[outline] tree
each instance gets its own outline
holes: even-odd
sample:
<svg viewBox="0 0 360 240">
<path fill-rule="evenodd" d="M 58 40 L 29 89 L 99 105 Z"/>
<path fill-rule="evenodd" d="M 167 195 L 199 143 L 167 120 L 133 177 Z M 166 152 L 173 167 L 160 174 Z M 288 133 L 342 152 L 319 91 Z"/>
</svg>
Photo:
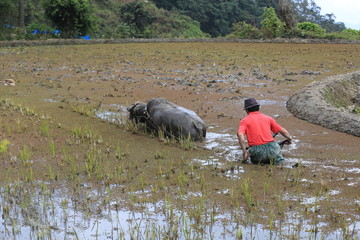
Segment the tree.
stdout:
<svg viewBox="0 0 360 240">
<path fill-rule="evenodd" d="M 20 28 L 24 28 L 25 26 L 25 6 L 24 8 L 25 3 L 24 1 L 26 0 L 19 0 L 19 26 Z"/>
<path fill-rule="evenodd" d="M 314 0 L 292 0 L 295 7 L 298 22 L 311 22 L 317 24 L 318 24 L 329 32 L 333 31 L 337 31 L 339 32 L 345 29 L 345 25 L 343 23 L 339 22 L 335 22 L 335 16 L 332 14 L 325 14 L 325 16 L 320 14 L 321 8 L 317 6 Z"/>
<path fill-rule="evenodd" d="M 286 29 L 290 30 L 294 28 L 296 24 L 296 16 L 295 12 L 294 7 L 290 1 L 291 0 L 279 0 L 278 4 L 279 12 L 280 17 L 281 17 L 285 24 Z"/>
<path fill-rule="evenodd" d="M 256 26 L 260 26 L 260 16 L 261 16 L 263 7 L 272 7 L 276 8 L 278 0 L 204 0 L 153 0 L 157 7 L 179 12 L 180 13 L 189 16 L 200 23 L 201 30 L 212 35 L 212 37 L 223 36 L 229 34 L 232 30 L 232 24 L 239 22 L 244 22 Z"/>
<path fill-rule="evenodd" d="M 46 18 L 44 9 L 42 5 L 42 1 L 44 0 L 25 0 L 25 26 L 27 26 L 34 23 L 39 24 L 39 23 L 48 24 L 52 24 Z"/>
<path fill-rule="evenodd" d="M 262 16 L 261 16 L 263 20 L 262 21 L 261 23 L 262 25 L 261 29 L 265 38 L 275 38 L 280 37 L 284 29 L 284 24 L 278 17 L 275 12 L 274 8 L 270 7 L 271 8 L 264 8 L 264 12 Z"/>
<path fill-rule="evenodd" d="M 59 30 L 61 30 L 63 37 L 74 37 L 77 35 L 83 36 L 90 33 L 95 30 L 96 26 L 96 19 L 94 13 L 93 7 L 89 1 L 90 0 L 44 0 L 43 3 L 46 15 Z"/>
<path fill-rule="evenodd" d="M 9 25 L 13 25 L 14 26 L 18 24 L 18 12 L 19 14 L 18 7 L 17 2 L 16 2 L 12 0 L 0 0 L 0 23 L 2 28 L 3 24 Z"/>
<path fill-rule="evenodd" d="M 120 9 L 121 20 L 133 29 L 133 30 L 130 37 L 144 37 L 144 34 L 147 27 L 151 24 L 152 24 L 155 19 L 155 18 L 146 7 L 146 3 L 138 1 L 134 1 L 126 4 Z"/>
</svg>

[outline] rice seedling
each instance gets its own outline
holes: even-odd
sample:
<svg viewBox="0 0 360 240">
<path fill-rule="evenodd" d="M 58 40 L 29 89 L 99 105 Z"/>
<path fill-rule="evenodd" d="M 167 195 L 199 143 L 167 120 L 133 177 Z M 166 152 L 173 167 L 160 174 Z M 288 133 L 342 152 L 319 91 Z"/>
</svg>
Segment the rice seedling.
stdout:
<svg viewBox="0 0 360 240">
<path fill-rule="evenodd" d="M 247 206 L 247 210 L 251 213 L 255 205 L 254 199 L 253 199 L 252 195 L 249 181 L 251 181 L 247 178 L 245 178 L 241 183 L 240 188 L 241 186 L 241 189 L 245 202 Z"/>
<path fill-rule="evenodd" d="M 78 140 L 77 143 L 78 144 L 83 143 L 87 141 L 94 144 L 103 142 L 102 137 L 95 133 L 95 131 L 89 127 L 85 127 L 77 126 L 76 127 L 72 129 L 73 136 Z"/>
<path fill-rule="evenodd" d="M 83 137 L 83 128 L 80 126 L 78 126 L 74 128 L 73 127 L 72 132 L 74 137 L 80 141 Z"/>
<path fill-rule="evenodd" d="M 241 227 L 236 231 L 236 240 L 242 240 L 243 238 L 243 233 Z"/>
<path fill-rule="evenodd" d="M 40 132 L 43 136 L 48 137 L 49 135 L 49 129 L 50 129 L 48 121 L 43 120 L 42 122 L 41 120 L 40 127 Z"/>
<path fill-rule="evenodd" d="M 34 182 L 33 181 L 33 169 L 31 166 L 25 169 L 23 169 L 23 174 L 22 174 L 24 177 L 24 181 L 28 183 Z"/>
<path fill-rule="evenodd" d="M 7 124 L 6 125 L 6 130 L 7 134 L 9 137 L 12 136 L 13 130 L 11 126 Z"/>
<path fill-rule="evenodd" d="M 88 177 L 91 177 L 94 173 L 99 178 L 97 179 L 102 179 L 104 176 L 101 165 L 99 162 L 100 158 L 99 157 L 99 152 L 95 149 L 93 148 L 89 150 L 86 155 L 85 164 L 86 174 L 87 172 Z"/>
<path fill-rule="evenodd" d="M 26 115 L 31 116 L 36 115 L 36 112 L 32 109 L 28 107 L 21 104 L 20 104 L 16 106 L 15 107 L 14 109 L 18 111 L 23 115 Z"/>
<path fill-rule="evenodd" d="M 91 103 L 93 104 L 72 104 L 71 107 L 72 111 L 77 112 L 83 115 L 90 117 L 94 117 L 96 116 L 96 112 L 99 108 L 101 104 Z"/>
<path fill-rule="evenodd" d="M 20 119 L 15 119 L 15 121 L 14 121 L 16 125 L 15 126 L 14 128 L 17 133 L 20 133 L 25 132 L 26 128 L 27 130 L 27 125 L 23 123 L 22 122 Z"/>
<path fill-rule="evenodd" d="M 138 133 L 139 131 L 138 132 L 139 128 L 139 125 L 135 123 L 136 122 L 128 119 L 125 122 L 124 126 L 125 130 L 126 130 L 133 133 Z"/>
<path fill-rule="evenodd" d="M 163 154 L 163 153 L 158 150 L 156 150 L 156 152 L 154 156 L 154 159 L 164 159 L 165 158 Z"/>
<path fill-rule="evenodd" d="M 185 194 L 185 187 L 188 186 L 189 186 L 188 180 L 189 182 L 189 180 L 185 172 L 181 171 L 180 170 L 177 176 L 177 182 L 179 187 L 180 193 L 181 195 Z"/>
<path fill-rule="evenodd" d="M 50 166 L 49 166 L 48 170 L 49 168 L 49 179 L 51 180 L 55 180 L 56 178 L 56 176 L 55 176 L 53 168 Z"/>
<path fill-rule="evenodd" d="M 125 157 L 127 155 L 123 150 L 119 143 L 118 143 L 115 149 L 115 155 L 118 160 L 122 160 L 124 156 Z"/>
<path fill-rule="evenodd" d="M 165 130 L 162 128 L 160 128 L 157 133 L 157 134 L 159 141 L 164 142 L 168 141 L 167 140 L 165 133 Z"/>
<path fill-rule="evenodd" d="M 53 139 L 51 138 L 49 142 L 49 146 L 50 152 L 52 157 L 55 157 L 56 156 L 55 147 L 55 143 Z"/>
<path fill-rule="evenodd" d="M 267 195 L 270 191 L 271 184 L 270 181 L 265 181 L 263 185 L 264 185 L 263 190 L 264 188 L 263 192 L 263 196 L 265 199 Z"/>
<path fill-rule="evenodd" d="M 271 211 L 269 217 L 269 221 L 268 225 L 270 232 L 271 233 L 272 233 L 274 226 L 274 214 L 272 210 Z"/>
<path fill-rule="evenodd" d="M 28 145 L 24 145 L 22 150 L 20 151 L 19 156 L 22 162 L 22 163 L 24 166 L 28 164 L 28 162 L 30 159 L 32 155 L 32 153 L 27 146 Z"/>
<path fill-rule="evenodd" d="M 281 195 L 281 194 L 277 196 L 278 200 L 277 198 L 277 205 L 278 213 L 280 216 L 284 216 L 285 210 L 284 201 L 282 196 Z"/>
<path fill-rule="evenodd" d="M 180 144 L 183 149 L 188 150 L 193 149 L 194 147 L 194 142 L 192 140 L 190 135 L 187 136 L 189 137 L 184 138 L 186 137 L 181 137 L 180 140 Z"/>
<path fill-rule="evenodd" d="M 141 191 L 144 192 L 146 183 L 145 182 L 143 174 L 141 174 L 140 177 Z"/>
<path fill-rule="evenodd" d="M 62 153 L 64 160 L 64 162 L 68 164 L 69 168 L 70 168 L 69 171 L 71 179 L 74 180 L 75 178 L 78 174 L 78 168 L 74 157 L 69 155 L 68 150 L 64 148 L 62 148 Z"/>
</svg>

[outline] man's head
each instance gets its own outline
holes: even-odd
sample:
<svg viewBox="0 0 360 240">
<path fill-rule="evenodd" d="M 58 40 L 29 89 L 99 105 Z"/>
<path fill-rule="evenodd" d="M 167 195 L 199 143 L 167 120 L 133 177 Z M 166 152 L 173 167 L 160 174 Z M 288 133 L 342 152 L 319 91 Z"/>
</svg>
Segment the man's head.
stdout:
<svg viewBox="0 0 360 240">
<path fill-rule="evenodd" d="M 245 110 L 249 112 L 259 111 L 259 107 L 260 105 L 255 98 L 247 98 L 249 99 L 245 99 L 244 104 L 244 110 Z"/>
</svg>

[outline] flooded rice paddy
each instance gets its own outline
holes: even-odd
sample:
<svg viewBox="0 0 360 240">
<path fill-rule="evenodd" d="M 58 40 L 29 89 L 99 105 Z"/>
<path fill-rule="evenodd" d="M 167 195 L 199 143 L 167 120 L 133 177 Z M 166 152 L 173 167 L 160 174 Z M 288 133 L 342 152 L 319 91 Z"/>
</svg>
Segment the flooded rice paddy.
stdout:
<svg viewBox="0 0 360 240">
<path fill-rule="evenodd" d="M 291 94 L 313 81 L 319 81 L 327 76 L 360 70 L 359 45 L 321 44 L 184 43 L 126 43 L 120 44 L 0 48 L 1 79 L 15 79 L 16 86 L 0 86 L 1 121 L 0 126 L 0 158 L 1 162 L 0 209 L 1 216 L 0 239 L 360 239 L 360 138 L 324 128 L 293 117 L 286 109 L 285 104 Z M 242 155 L 236 137 L 239 120 L 244 116 L 242 101 L 247 97 L 256 97 L 260 102 L 262 111 L 272 116 L 294 136 L 294 143 L 282 149 L 285 160 L 281 166 L 264 166 L 240 163 Z M 196 112 L 208 126 L 207 139 L 201 143 L 184 143 L 151 135 L 127 121 L 127 107 L 138 100 L 144 102 L 153 97 L 163 97 Z"/>
</svg>

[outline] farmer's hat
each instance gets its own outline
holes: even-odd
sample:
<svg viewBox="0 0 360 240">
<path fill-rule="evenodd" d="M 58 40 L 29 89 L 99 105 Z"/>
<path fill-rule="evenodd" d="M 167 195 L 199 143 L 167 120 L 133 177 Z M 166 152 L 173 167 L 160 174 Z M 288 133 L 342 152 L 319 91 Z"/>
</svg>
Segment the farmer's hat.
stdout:
<svg viewBox="0 0 360 240">
<path fill-rule="evenodd" d="M 260 105 L 255 98 L 247 98 L 249 99 L 245 99 L 244 104 L 244 110 L 246 110 L 255 106 L 260 106 Z"/>
</svg>

